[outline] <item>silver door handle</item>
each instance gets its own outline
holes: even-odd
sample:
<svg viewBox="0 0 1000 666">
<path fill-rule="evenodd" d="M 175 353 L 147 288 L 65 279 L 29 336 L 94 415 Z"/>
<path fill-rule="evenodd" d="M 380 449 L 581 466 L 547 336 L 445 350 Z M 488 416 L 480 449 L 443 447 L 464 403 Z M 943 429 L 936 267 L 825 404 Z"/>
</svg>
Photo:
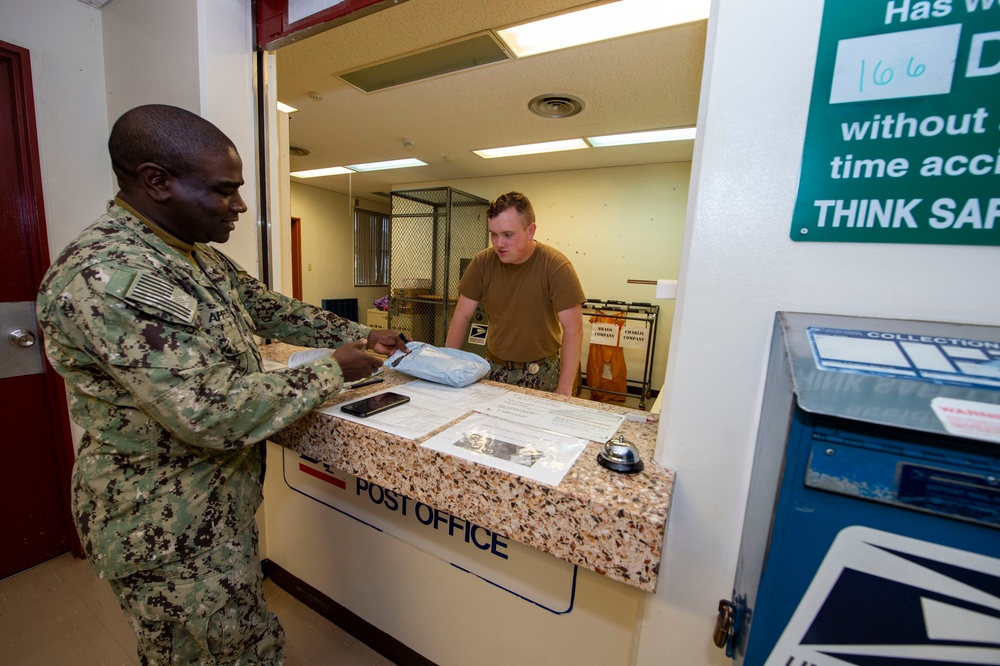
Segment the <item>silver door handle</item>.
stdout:
<svg viewBox="0 0 1000 666">
<path fill-rule="evenodd" d="M 17 329 L 10 332 L 8 336 L 8 340 L 11 345 L 24 348 L 30 347 L 34 345 L 36 340 L 33 332 L 25 329 Z"/>
</svg>

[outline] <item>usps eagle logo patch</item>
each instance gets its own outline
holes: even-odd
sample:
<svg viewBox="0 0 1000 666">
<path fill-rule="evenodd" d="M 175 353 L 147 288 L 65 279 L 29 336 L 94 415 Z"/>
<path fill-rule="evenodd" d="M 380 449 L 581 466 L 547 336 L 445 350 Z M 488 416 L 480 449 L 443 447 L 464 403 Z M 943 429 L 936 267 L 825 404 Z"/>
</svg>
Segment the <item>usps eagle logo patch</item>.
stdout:
<svg viewBox="0 0 1000 666">
<path fill-rule="evenodd" d="M 861 526 L 850 526 L 839 533 L 767 661 L 765 666 L 904 666 L 1000 664 L 1000 559 Z M 1000 544 L 997 533 L 984 530 L 983 543 L 989 553 Z"/>
</svg>

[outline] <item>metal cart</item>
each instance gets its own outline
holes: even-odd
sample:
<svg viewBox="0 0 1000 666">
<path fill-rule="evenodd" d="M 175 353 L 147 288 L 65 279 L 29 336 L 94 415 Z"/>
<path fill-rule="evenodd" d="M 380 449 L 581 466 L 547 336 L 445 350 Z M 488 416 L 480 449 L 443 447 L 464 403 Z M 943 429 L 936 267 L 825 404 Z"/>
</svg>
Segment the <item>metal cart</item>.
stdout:
<svg viewBox="0 0 1000 666">
<path fill-rule="evenodd" d="M 660 306 L 641 302 L 627 302 L 615 300 L 588 299 L 582 306 L 584 318 L 600 317 L 614 320 L 622 326 L 629 322 L 641 323 L 644 329 L 645 345 L 642 376 L 640 380 L 626 379 L 626 387 L 638 387 L 639 409 L 645 409 L 646 401 L 650 396 L 653 359 L 657 325 Z M 637 396 L 633 393 L 610 390 L 603 388 L 597 389 L 586 386 L 582 383 L 580 388 L 623 396 L 628 398 Z M 582 373 L 582 377 L 586 381 L 586 373 Z"/>
</svg>

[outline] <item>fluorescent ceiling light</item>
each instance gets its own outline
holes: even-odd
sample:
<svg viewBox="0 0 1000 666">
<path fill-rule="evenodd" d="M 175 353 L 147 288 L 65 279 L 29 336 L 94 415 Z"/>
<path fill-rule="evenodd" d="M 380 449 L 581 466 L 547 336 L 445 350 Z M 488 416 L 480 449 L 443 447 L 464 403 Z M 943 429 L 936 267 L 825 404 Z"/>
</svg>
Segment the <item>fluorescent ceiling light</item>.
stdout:
<svg viewBox="0 0 1000 666">
<path fill-rule="evenodd" d="M 588 148 L 588 144 L 581 139 L 566 140 L 497 148 L 478 150 L 474 150 L 473 153 L 485 159 L 523 155 L 536 154 L 581 149 Z"/>
<path fill-rule="evenodd" d="M 348 168 L 354 171 L 362 172 L 422 166 L 426 166 L 426 162 L 413 158 L 378 162 L 362 164 L 350 165 Z"/>
<path fill-rule="evenodd" d="M 310 178 L 353 173 L 353 170 L 341 166 L 333 167 L 291 172 L 290 175 L 299 178 Z"/>
<path fill-rule="evenodd" d="M 298 109 L 282 102 L 278 101 L 276 104 L 278 110 L 287 113 L 293 113 L 299 110 Z"/>
<path fill-rule="evenodd" d="M 695 138 L 696 130 L 695 126 L 687 128 L 680 128 L 628 133 L 587 138 L 587 142 L 594 147 L 601 147 L 627 145 L 647 143 L 690 140 Z"/>
<path fill-rule="evenodd" d="M 500 30 L 496 33 L 518 58 L 551 51 L 687 23 L 708 18 L 711 0 L 621 0 Z"/>
</svg>

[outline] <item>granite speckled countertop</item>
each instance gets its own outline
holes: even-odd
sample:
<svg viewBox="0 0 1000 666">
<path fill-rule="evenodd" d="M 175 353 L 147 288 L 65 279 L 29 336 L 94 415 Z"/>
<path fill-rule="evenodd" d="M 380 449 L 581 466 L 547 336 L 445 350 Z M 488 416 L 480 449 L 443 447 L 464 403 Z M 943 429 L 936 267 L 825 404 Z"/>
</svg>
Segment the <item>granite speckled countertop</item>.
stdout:
<svg viewBox="0 0 1000 666">
<path fill-rule="evenodd" d="M 411 440 L 315 411 L 273 436 L 270 440 L 293 451 L 472 522 L 517 541 L 650 593 L 656 589 L 661 551 L 671 501 L 675 472 L 652 463 L 658 423 L 645 421 L 649 413 L 617 406 L 502 385 L 511 390 L 631 416 L 639 420 L 626 419 L 618 432 L 637 446 L 646 468 L 638 474 L 620 474 L 601 467 L 595 459 L 603 445 L 592 441 L 556 487 L 419 446 L 436 432 L 417 440 Z M 339 394 L 326 407 L 413 380 L 410 376 L 386 368 L 382 375 L 385 382 Z M 284 364 L 297 347 L 280 343 L 261 346 L 263 358 Z"/>
</svg>

